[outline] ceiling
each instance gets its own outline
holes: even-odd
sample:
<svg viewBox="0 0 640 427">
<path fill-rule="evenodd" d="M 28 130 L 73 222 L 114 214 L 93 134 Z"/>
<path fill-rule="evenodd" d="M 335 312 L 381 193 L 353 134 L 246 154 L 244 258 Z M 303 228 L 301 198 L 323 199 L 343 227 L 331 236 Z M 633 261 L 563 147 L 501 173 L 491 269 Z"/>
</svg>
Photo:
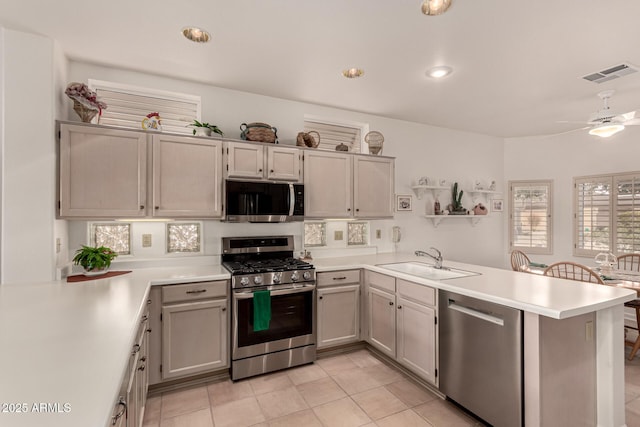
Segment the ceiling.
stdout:
<svg viewBox="0 0 640 427">
<path fill-rule="evenodd" d="M 514 137 L 562 133 L 582 126 L 578 124 L 555 123 L 560 120 L 584 120 L 601 106 L 597 93 L 608 88 L 617 90 L 609 105 L 619 113 L 640 109 L 640 72 L 598 85 L 580 77 L 625 62 L 640 66 L 640 24 L 640 0 L 563 0 L 559 1 L 503 0 L 455 0 L 447 14 L 430 18 L 420 13 L 421 0 L 182 0 L 94 1 L 0 0 L 0 24 L 8 28 L 45 35 L 57 41 L 68 58 L 199 82 L 243 91 L 501 137 Z M 183 38 L 180 30 L 187 25 L 201 26 L 212 34 L 212 42 L 198 45 Z M 445 64 L 454 68 L 452 75 L 437 81 L 425 76 L 426 69 Z M 364 68 L 366 74 L 358 79 L 344 79 L 340 70 L 352 67 Z"/>
</svg>

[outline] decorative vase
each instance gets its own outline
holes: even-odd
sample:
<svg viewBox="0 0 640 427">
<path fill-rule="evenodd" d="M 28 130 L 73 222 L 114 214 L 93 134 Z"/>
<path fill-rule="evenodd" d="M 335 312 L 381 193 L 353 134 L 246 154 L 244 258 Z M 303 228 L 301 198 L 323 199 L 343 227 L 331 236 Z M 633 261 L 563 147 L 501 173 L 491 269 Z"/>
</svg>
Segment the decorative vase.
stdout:
<svg viewBox="0 0 640 427">
<path fill-rule="evenodd" d="M 91 122 L 98 112 L 100 110 L 96 110 L 88 108 L 79 102 L 74 99 L 74 103 L 73 110 L 78 114 L 82 121 L 82 122 L 89 123 Z"/>
</svg>

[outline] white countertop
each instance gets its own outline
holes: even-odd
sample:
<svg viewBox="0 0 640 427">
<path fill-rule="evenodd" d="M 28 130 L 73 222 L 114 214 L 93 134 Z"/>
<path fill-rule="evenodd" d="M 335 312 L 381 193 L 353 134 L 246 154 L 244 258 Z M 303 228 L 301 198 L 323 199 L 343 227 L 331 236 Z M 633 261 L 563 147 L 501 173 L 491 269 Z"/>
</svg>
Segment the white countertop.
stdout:
<svg viewBox="0 0 640 427">
<path fill-rule="evenodd" d="M 139 318 L 144 308 L 150 286 L 227 279 L 231 276 L 222 266 L 174 267 L 139 269 L 127 274 L 110 278 L 74 283 L 64 281 L 16 285 L 0 284 L 0 365 L 3 369 L 0 385 L 0 426 L 23 427 L 41 426 L 54 427 L 94 427 L 109 422 L 134 340 Z M 444 265 L 480 273 L 480 275 L 434 282 L 377 267 L 376 264 L 410 261 L 429 261 L 411 254 L 380 254 L 363 256 L 317 259 L 312 261 L 318 272 L 354 268 L 364 268 L 442 289 L 460 293 L 558 319 L 569 317 L 610 307 L 636 298 L 636 292 L 619 288 L 588 284 L 492 268 L 445 261 Z M 8 413 L 1 410 L 11 410 L 10 404 L 24 404 L 28 413 Z M 33 412 L 34 403 L 38 409 L 41 403 L 50 404 L 48 413 Z"/>
<path fill-rule="evenodd" d="M 0 364 L 3 370 L 0 381 L 0 426 L 21 427 L 47 426 L 74 427 L 100 426 L 109 421 L 128 360 L 150 285 L 208 280 L 229 279 L 229 273 L 219 265 L 210 267 L 160 268 L 137 270 L 127 274 L 104 279 L 72 283 L 64 281 L 44 283 L 12 285 L 0 285 Z M 24 404 L 28 413 L 9 413 L 1 411 L 13 409 L 4 404 Z M 61 412 L 35 413 L 32 405 L 53 404 L 48 410 Z"/>
<path fill-rule="evenodd" d="M 386 269 L 376 265 L 400 262 L 413 261 L 431 264 L 430 259 L 409 254 L 400 254 L 387 253 L 352 257 L 328 258 L 315 259 L 311 261 L 318 272 L 352 268 L 363 268 L 441 289 L 462 294 L 556 319 L 562 319 L 611 307 L 637 298 L 636 291 L 610 286 L 605 286 L 512 271 L 449 261 L 445 259 L 443 265 L 459 269 L 480 273 L 476 275 L 439 281 L 428 280 Z"/>
</svg>

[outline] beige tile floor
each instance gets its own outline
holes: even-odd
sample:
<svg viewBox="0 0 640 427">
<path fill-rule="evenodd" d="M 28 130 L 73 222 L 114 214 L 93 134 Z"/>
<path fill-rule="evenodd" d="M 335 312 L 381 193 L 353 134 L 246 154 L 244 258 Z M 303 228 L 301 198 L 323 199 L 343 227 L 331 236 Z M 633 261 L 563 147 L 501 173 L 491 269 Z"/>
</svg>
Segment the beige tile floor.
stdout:
<svg viewBox="0 0 640 427">
<path fill-rule="evenodd" d="M 144 427 L 264 427 L 323 427 L 354 426 L 405 427 L 432 426 L 437 427 L 478 426 L 482 425 L 439 397 L 416 384 L 399 372 L 382 363 L 365 350 L 321 359 L 313 364 L 235 382 L 229 380 L 178 391 L 168 392 L 149 398 L 144 421 Z M 628 427 L 640 427 L 640 355 L 632 361 L 625 360 L 625 387 L 626 423 Z"/>
<path fill-rule="evenodd" d="M 234 383 L 229 380 L 178 391 L 168 392 L 148 398 L 144 427 L 243 427 L 254 426 L 303 427 L 366 426 L 394 427 L 431 426 L 439 427 L 482 426 L 451 404 L 413 382 L 401 373 L 378 360 L 365 349 L 350 353 L 321 359 L 313 364 L 239 381 Z"/>
</svg>

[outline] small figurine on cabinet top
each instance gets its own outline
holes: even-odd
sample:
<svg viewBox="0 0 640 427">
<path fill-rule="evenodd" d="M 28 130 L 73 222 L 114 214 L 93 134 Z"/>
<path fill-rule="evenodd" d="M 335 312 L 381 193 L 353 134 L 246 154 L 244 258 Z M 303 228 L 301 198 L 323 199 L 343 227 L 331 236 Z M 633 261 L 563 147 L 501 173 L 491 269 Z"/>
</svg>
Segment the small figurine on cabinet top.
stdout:
<svg viewBox="0 0 640 427">
<path fill-rule="evenodd" d="M 158 131 L 162 131 L 161 120 L 158 112 L 152 112 L 147 115 L 142 121 L 142 128 L 146 130 Z"/>
</svg>

